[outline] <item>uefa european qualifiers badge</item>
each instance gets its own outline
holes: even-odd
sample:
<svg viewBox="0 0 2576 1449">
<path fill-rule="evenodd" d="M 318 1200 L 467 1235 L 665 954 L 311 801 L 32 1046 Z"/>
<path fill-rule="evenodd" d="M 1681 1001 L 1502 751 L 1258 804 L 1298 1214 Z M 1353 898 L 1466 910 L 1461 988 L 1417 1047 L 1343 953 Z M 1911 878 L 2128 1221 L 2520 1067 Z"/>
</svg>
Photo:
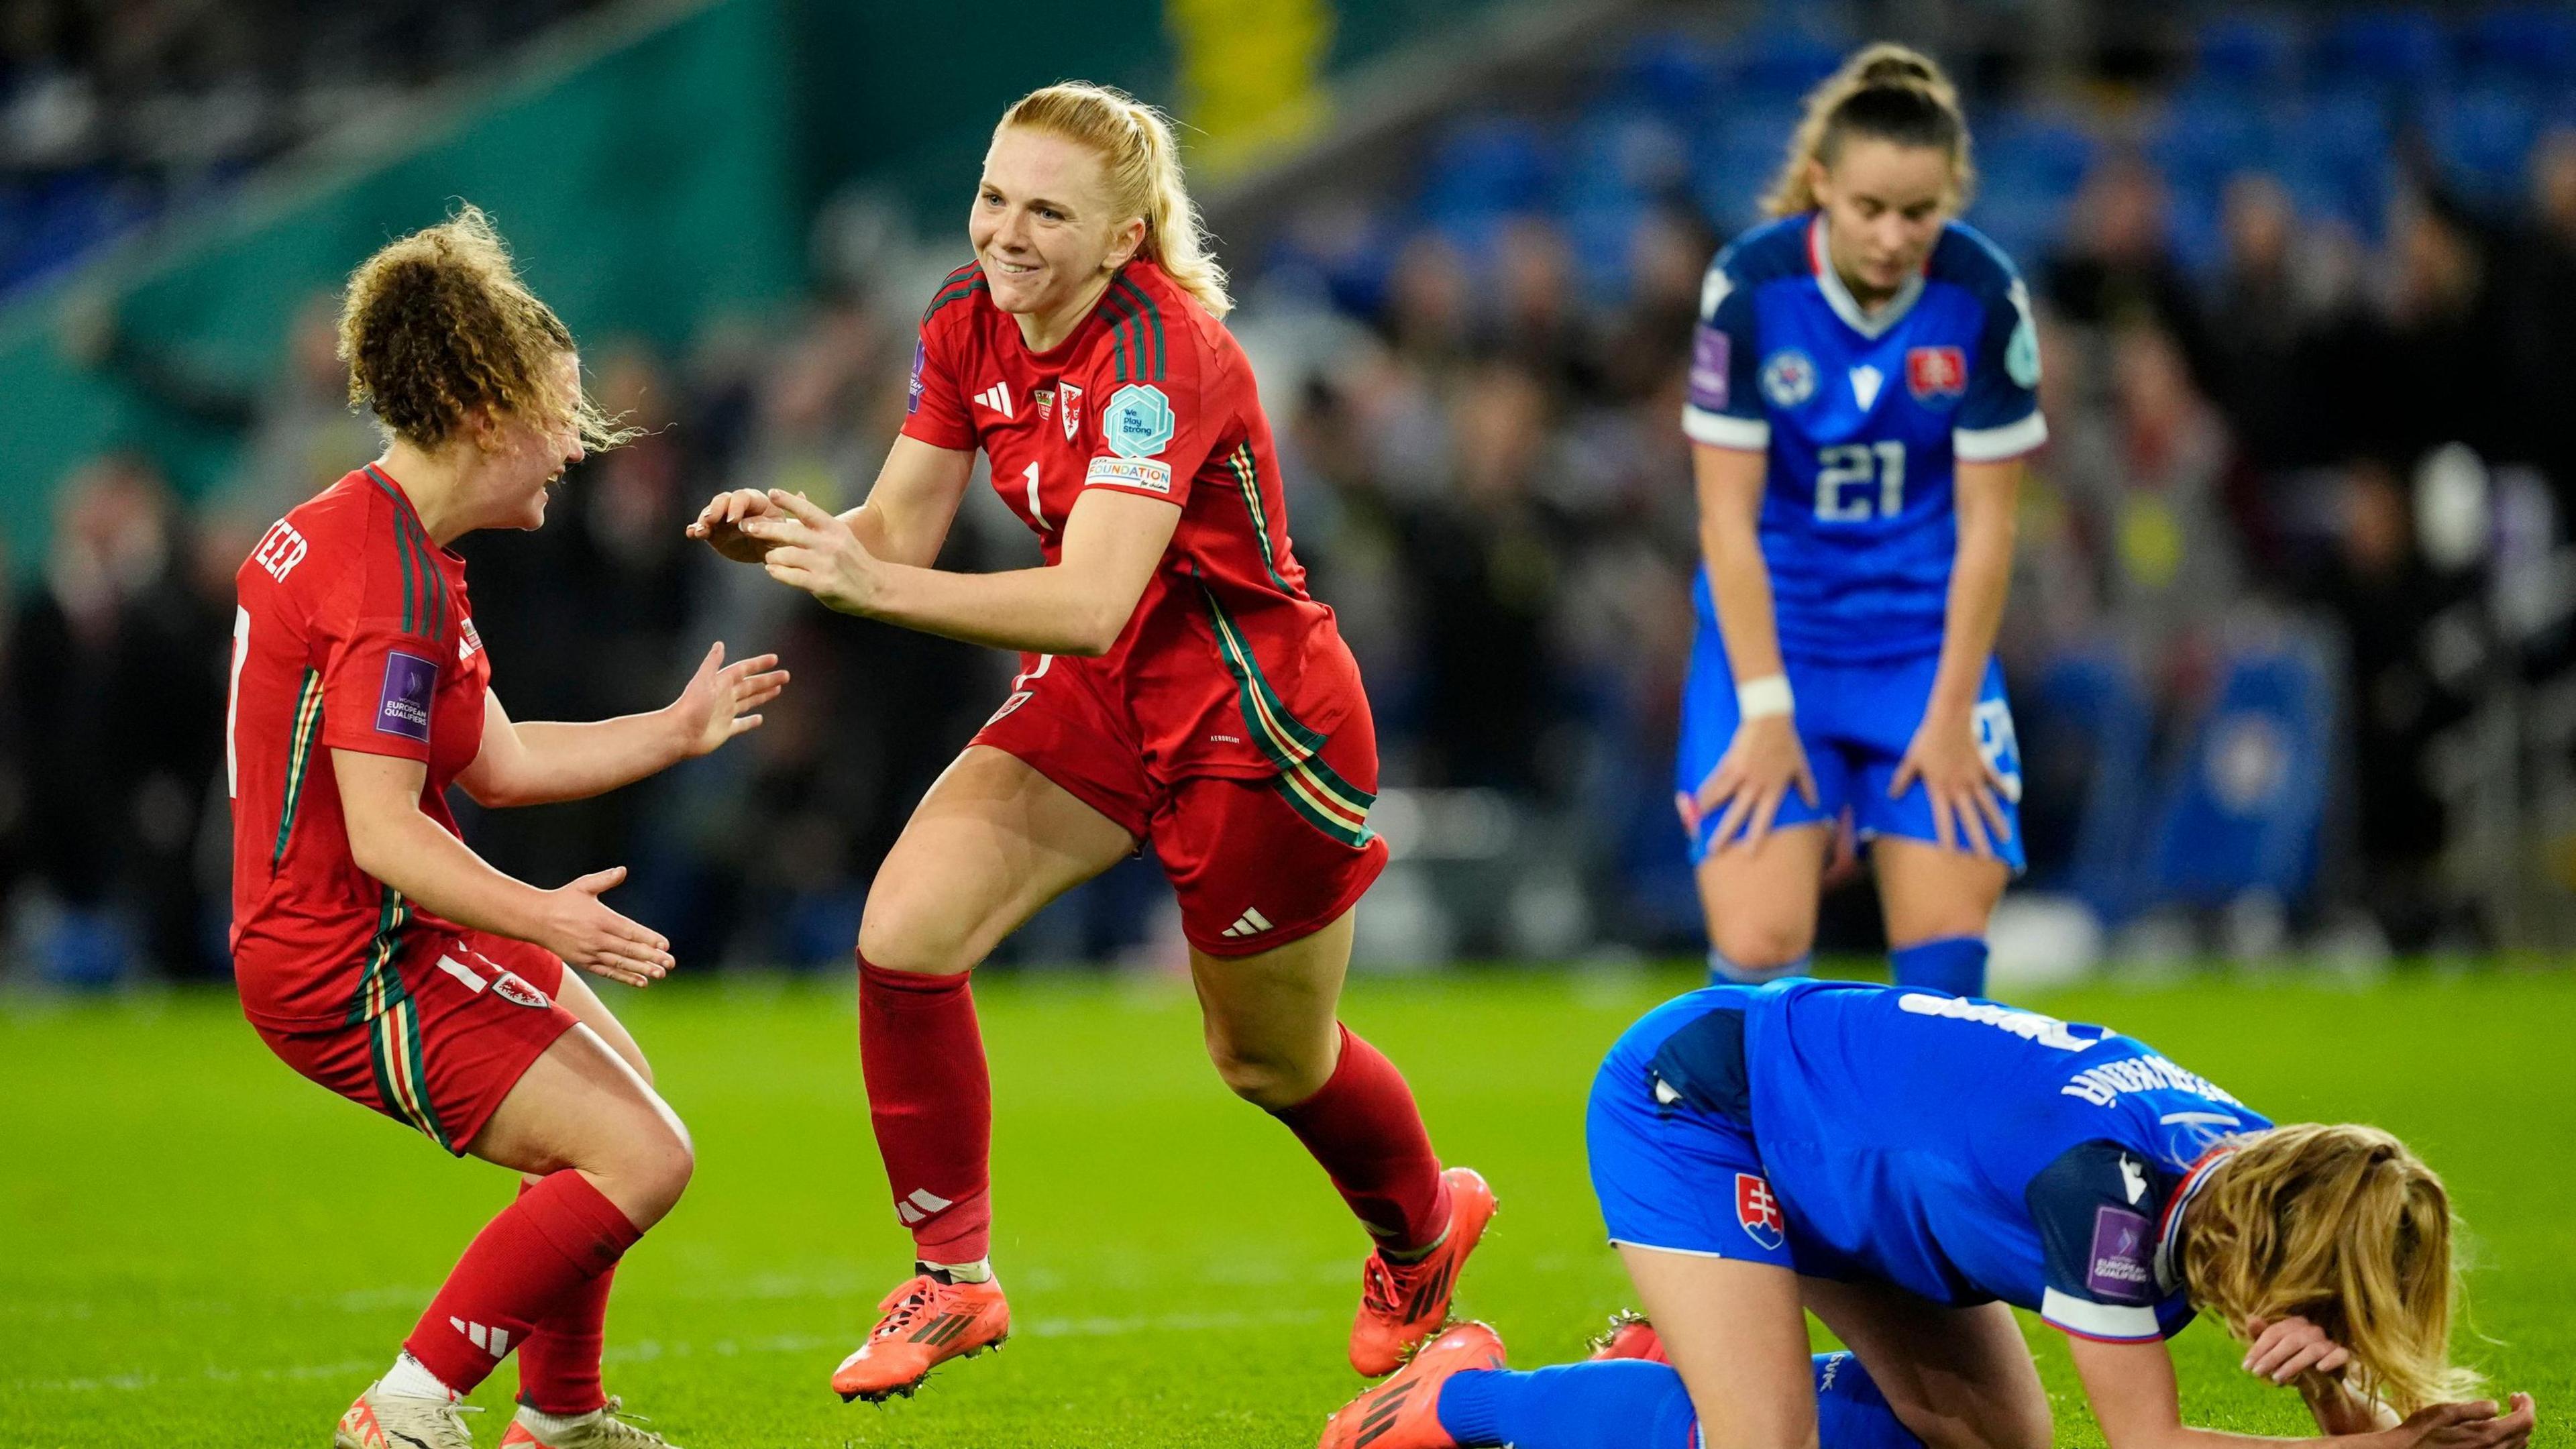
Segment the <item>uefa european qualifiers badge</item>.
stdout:
<svg viewBox="0 0 2576 1449">
<path fill-rule="evenodd" d="M 425 744 L 429 741 L 431 710 L 439 670 L 436 662 L 396 649 L 388 652 L 375 731 Z"/>
<path fill-rule="evenodd" d="M 2146 1303 L 2154 1297 L 2148 1219 L 2143 1213 L 2107 1204 L 2097 1207 L 2085 1285 L 2097 1298 L 2126 1303 Z"/>
<path fill-rule="evenodd" d="M 1785 1219 L 1777 1198 L 1766 1179 L 1759 1175 L 1739 1172 L 1735 1176 L 1736 1208 L 1740 1224 L 1756 1244 L 1766 1250 L 1777 1251 L 1785 1244 Z"/>
<path fill-rule="evenodd" d="M 917 340 L 909 379 L 906 412 L 908 416 L 917 412 L 923 398 L 925 386 L 924 377 L 926 362 L 926 342 Z"/>
<path fill-rule="evenodd" d="M 1790 348 L 1774 353 L 1765 360 L 1759 375 L 1759 384 L 1765 397 L 1773 406 L 1783 410 L 1794 408 L 1812 396 L 1816 388 L 1817 370 L 1811 359 L 1801 350 Z"/>
<path fill-rule="evenodd" d="M 1905 370 L 1908 389 L 1916 400 L 1929 408 L 1963 397 L 1967 379 L 1964 351 L 1956 346 L 1911 347 L 1906 353 Z"/>
<path fill-rule="evenodd" d="M 1727 333 L 1704 325 L 1696 331 L 1687 383 L 1690 403 L 1707 411 L 1724 411 L 1729 403 L 1729 371 L 1731 359 L 1731 341 Z"/>
</svg>

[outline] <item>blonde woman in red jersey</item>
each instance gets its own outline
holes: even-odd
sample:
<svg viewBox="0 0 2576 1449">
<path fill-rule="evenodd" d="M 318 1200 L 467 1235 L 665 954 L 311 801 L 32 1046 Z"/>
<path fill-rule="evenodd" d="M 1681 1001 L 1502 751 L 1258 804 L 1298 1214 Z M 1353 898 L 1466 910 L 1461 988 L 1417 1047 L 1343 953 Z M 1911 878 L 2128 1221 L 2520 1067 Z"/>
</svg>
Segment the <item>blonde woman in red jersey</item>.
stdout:
<svg viewBox="0 0 2576 1449">
<path fill-rule="evenodd" d="M 1354 1368 L 1385 1374 L 1445 1319 L 1456 1275 L 1494 1208 L 1490 1190 L 1470 1169 L 1440 1170 L 1408 1087 L 1391 1062 L 1336 1021 L 1357 902 L 1387 858 L 1367 819 L 1378 775 L 1373 725 L 1354 661 L 1291 550 L 1272 440 L 1245 357 L 1220 320 L 1229 308 L 1161 116 L 1121 93 L 1077 82 L 1040 89 L 1011 107 L 996 130 L 968 221 L 975 261 L 951 274 L 924 314 L 905 424 L 865 505 L 835 518 L 799 496 L 743 490 L 714 499 L 690 532 L 842 611 L 1023 654 L 1023 667 L 995 715 L 927 794 L 874 880 L 858 940 L 862 1071 L 897 1213 L 916 1239 L 916 1275 L 884 1300 L 879 1325 L 833 1376 L 845 1398 L 910 1394 L 935 1365 L 1001 1341 L 1009 1311 L 988 1262 L 990 1090 L 967 980 L 972 968 L 1041 906 L 1151 842 L 1178 895 L 1211 1058 L 1229 1088 L 1282 1120 L 1323 1166 L 1375 1241 L 1349 1346 Z M 978 576 L 932 568 L 981 450 L 1000 496 L 1041 538 L 1044 567 Z"/>
<path fill-rule="evenodd" d="M 347 1409 L 335 1431 L 335 1449 L 472 1449 L 458 1403 L 515 1350 L 522 1401 L 503 1449 L 670 1449 L 662 1438 L 619 1419 L 600 1382 L 605 1306 L 617 1260 L 677 1200 L 693 1171 L 692 1147 L 631 1037 L 574 970 L 642 987 L 672 967 L 667 940 L 601 903 L 622 867 L 543 891 L 495 871 L 460 840 L 445 794 L 452 783 L 490 807 L 587 798 L 706 752 L 761 722 L 754 710 L 786 682 L 767 656 L 725 666 L 718 645 L 666 710 L 588 724 L 514 723 L 496 699 L 453 540 L 476 529 L 541 527 L 550 483 L 589 449 L 625 440 L 584 398 L 570 333 L 523 285 L 483 213 L 468 206 L 448 222 L 386 245 L 350 278 L 339 330 L 354 401 L 370 406 L 387 435 L 387 452 L 274 523 L 240 569 L 226 752 L 234 821 L 232 955 L 245 1013 L 275 1054 L 312 1081 L 416 1129 L 442 1148 L 520 1172 L 522 1194 L 475 1237 L 384 1375 Z"/>
</svg>

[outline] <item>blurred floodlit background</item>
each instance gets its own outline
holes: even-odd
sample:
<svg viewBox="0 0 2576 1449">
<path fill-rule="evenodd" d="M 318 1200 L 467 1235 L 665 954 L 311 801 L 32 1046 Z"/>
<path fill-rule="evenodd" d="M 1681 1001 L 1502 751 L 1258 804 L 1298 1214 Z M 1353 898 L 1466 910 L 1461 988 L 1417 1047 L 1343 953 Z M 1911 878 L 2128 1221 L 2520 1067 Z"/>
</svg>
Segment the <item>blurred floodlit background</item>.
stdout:
<svg viewBox="0 0 2576 1449">
<path fill-rule="evenodd" d="M 2576 427 L 2576 7 L 2091 5 L 2065 0 L 1693 5 L 1475 0 L 1118 0 L 969 9 L 914 0 L 0 0 L 0 976 L 85 982 L 223 974 L 228 840 L 220 758 L 232 571 L 269 520 L 377 451 L 331 356 L 332 289 L 371 247 L 468 197 L 489 209 L 580 338 L 598 391 L 654 433 L 575 472 L 543 532 L 468 540 L 477 621 L 514 716 L 589 718 L 663 703 L 711 638 L 785 654 L 799 681 L 744 747 L 595 803 L 467 817 L 470 836 L 501 867 L 546 885 L 613 862 L 634 870 L 616 904 L 671 934 L 685 964 L 845 964 L 870 874 L 923 787 L 1001 697 L 1004 657 L 839 617 L 683 542 L 679 525 L 717 488 L 779 485 L 854 504 L 894 435 L 918 309 L 965 252 L 964 213 L 990 122 L 1020 92 L 1068 75 L 1120 83 L 1178 114 L 1284 454 L 1295 544 L 1363 663 L 1387 760 L 1379 820 L 1399 859 L 1364 905 L 1358 953 L 1370 965 L 1693 954 L 1702 940 L 1669 787 L 1695 545 L 1679 387 L 1701 270 L 1776 167 L 1801 92 L 1863 38 L 1927 45 L 1966 87 L 1983 186 L 1968 216 L 2016 256 L 2041 298 L 2051 445 L 2033 464 L 2004 649 L 2026 762 L 2030 870 L 1996 921 L 1999 977 L 2216 959 L 2342 964 L 2563 948 L 2576 941 Z M 1166 962 L 1180 949 L 1166 890 L 1134 861 L 1053 908 L 1003 949 L 1005 963 Z M 969 570 L 1031 562 L 1033 541 L 979 488 L 943 560 Z M 1866 878 L 1830 897 L 1824 948 L 1877 948 Z"/>
</svg>

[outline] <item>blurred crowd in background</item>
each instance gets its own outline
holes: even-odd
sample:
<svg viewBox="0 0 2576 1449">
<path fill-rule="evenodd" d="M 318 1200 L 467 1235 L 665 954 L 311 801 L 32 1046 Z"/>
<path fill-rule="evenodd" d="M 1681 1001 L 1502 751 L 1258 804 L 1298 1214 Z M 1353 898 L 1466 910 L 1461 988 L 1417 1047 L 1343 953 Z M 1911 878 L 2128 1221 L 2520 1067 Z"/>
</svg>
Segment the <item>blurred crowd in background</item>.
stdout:
<svg viewBox="0 0 2576 1449">
<path fill-rule="evenodd" d="M 0 292 L 60 271 L 105 241 L 136 231 L 167 211 L 239 181 L 265 162 L 409 93 L 500 53 L 597 0 L 10 0 L 0 6 Z"/>
<path fill-rule="evenodd" d="M 2306 942 L 2366 956 L 2482 948 L 2533 930 L 2503 878 L 2529 872 L 2533 822 L 2565 808 L 2576 723 L 2575 437 L 2555 423 L 2576 382 L 2576 129 L 2553 117 L 2535 75 L 2424 69 L 2423 25 L 2462 67 L 2488 52 L 2424 18 L 2282 79 L 2314 36 L 2213 25 L 2165 80 L 2034 98 L 2000 75 L 1970 88 L 1990 185 L 1972 210 L 2019 259 L 2040 303 L 2050 445 L 2032 461 L 2003 648 L 2024 746 L 2030 875 L 2015 895 L 2075 902 L 2120 952 L 2266 954 Z M 1672 801 L 1671 758 L 1697 548 L 1680 386 L 1703 268 L 1775 166 L 1799 93 L 1847 39 L 1717 40 L 1658 34 L 1606 43 L 1548 110 L 1466 109 L 1415 149 L 1399 183 L 1309 187 L 1268 236 L 1220 238 L 1286 470 L 1294 547 L 1362 662 L 1386 759 L 1380 820 L 1399 857 L 1364 909 L 1360 956 L 1379 961 L 1695 951 L 1700 929 Z M 898 425 L 918 304 L 965 248 L 942 215 L 848 230 L 848 207 L 818 222 L 825 277 L 796 317 L 715 319 L 677 356 L 616 336 L 584 339 L 597 394 L 652 431 L 569 475 L 543 532 L 466 540 L 476 617 L 514 717 L 588 719 L 664 703 L 711 641 L 784 655 L 797 681 L 745 744 L 600 802 L 467 817 L 469 836 L 500 866 L 546 886 L 614 862 L 635 872 L 616 903 L 669 933 L 684 962 L 843 962 L 871 872 L 925 786 L 1001 696 L 1009 659 L 837 616 L 682 539 L 680 527 L 718 488 L 785 486 L 842 508 L 860 500 Z M 327 296 L 298 316 L 289 366 L 265 381 L 199 376 L 100 327 L 94 363 L 243 444 L 233 482 L 183 509 L 146 453 L 100 457 L 60 488 L 54 550 L 0 613 L 0 951 L 64 977 L 221 973 L 229 841 L 221 753 L 232 572 L 267 522 L 379 449 L 344 403 Z M 1034 962 L 1168 955 L 1178 936 L 1151 866 L 1135 861 L 1050 910 L 1004 956 Z M 1027 533 L 979 485 L 941 561 L 968 570 L 1034 562 Z M 2576 66 L 2576 18 L 2526 16 L 2513 66 Z M 2432 84 L 2446 97 L 2521 96 L 2513 128 L 2428 121 Z M 2267 818 L 2231 874 L 2192 827 L 2237 807 Z M 1865 880 L 1833 899 L 1825 946 L 1872 947 Z M 2381 145 L 2368 169 L 2345 150 L 2364 109 Z"/>
</svg>

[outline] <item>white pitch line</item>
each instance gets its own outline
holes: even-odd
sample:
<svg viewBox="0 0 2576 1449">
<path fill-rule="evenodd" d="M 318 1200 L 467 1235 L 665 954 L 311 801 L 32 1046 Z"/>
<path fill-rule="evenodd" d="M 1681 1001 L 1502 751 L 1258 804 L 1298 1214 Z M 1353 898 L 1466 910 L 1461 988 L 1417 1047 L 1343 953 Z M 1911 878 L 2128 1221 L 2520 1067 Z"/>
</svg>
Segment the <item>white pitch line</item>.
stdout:
<svg viewBox="0 0 2576 1449">
<path fill-rule="evenodd" d="M 146 1373 L 54 1380 L 17 1380 L 5 1386 L 11 1391 L 69 1393 L 142 1392 L 217 1384 L 288 1382 L 357 1376 L 381 1367 L 387 1360 L 367 1359 L 326 1364 L 254 1369 L 210 1367 L 195 1374 L 172 1377 Z M 1019 1330 L 1020 1335 L 1037 1338 L 1092 1338 L 1178 1332 L 1223 1332 L 1316 1321 L 1327 1316 L 1320 1310 L 1279 1309 L 1255 1313 L 1229 1312 L 1119 1317 L 1041 1318 Z M 602 1356 L 609 1363 L 636 1363 L 672 1359 L 834 1351 L 850 1347 L 857 1338 L 799 1334 L 744 1340 L 725 1338 L 705 1343 L 644 1340 L 610 1346 Z"/>
</svg>

